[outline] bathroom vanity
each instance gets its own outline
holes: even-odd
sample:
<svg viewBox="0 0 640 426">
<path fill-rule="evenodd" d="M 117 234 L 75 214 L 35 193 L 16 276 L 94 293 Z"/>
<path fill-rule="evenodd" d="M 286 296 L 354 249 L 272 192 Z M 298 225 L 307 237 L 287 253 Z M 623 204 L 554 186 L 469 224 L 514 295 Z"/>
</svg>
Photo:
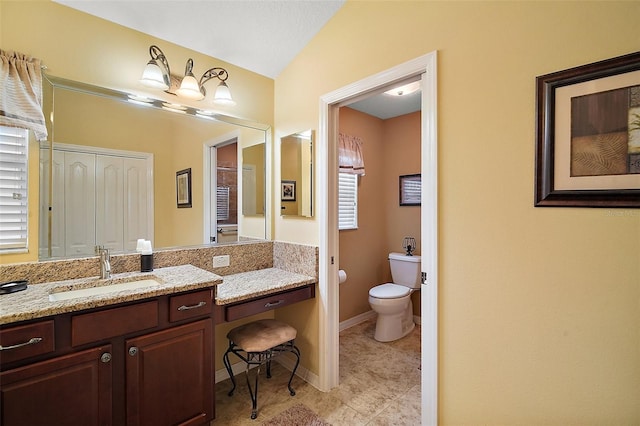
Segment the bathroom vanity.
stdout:
<svg viewBox="0 0 640 426">
<path fill-rule="evenodd" d="M 68 419 L 69 424 L 97 425 L 116 424 L 139 425 L 207 424 L 215 417 L 214 324 L 245 317 L 315 297 L 315 277 L 272 268 L 221 276 L 191 265 L 158 268 L 149 274 L 133 272 L 114 275 L 110 280 L 78 279 L 32 285 L 25 291 L 3 296 L 0 300 L 0 390 L 2 394 L 2 426 L 50 424 L 53 419 Z M 106 292 L 100 287 L 123 286 L 130 288 Z M 87 297 L 85 291 L 96 292 Z"/>
<path fill-rule="evenodd" d="M 66 419 L 69 424 L 103 425 L 112 424 L 204 424 L 214 418 L 213 325 L 212 320 L 215 286 L 223 281 L 220 276 L 189 265 L 158 269 L 152 274 L 162 283 L 157 286 L 53 302 L 49 300 L 49 294 L 59 293 L 59 289 L 74 291 L 76 287 L 85 285 L 86 280 L 76 280 L 30 286 L 25 292 L 3 297 L 2 323 L 17 317 L 23 321 L 4 324 L 0 332 L 1 362 L 0 384 L 3 404 L 2 425 L 50 424 L 53 419 Z M 118 279 L 137 278 L 136 274 L 119 274 Z M 33 309 L 20 309 L 20 300 L 31 305 Z M 4 305 L 12 303 L 14 310 Z"/>
</svg>

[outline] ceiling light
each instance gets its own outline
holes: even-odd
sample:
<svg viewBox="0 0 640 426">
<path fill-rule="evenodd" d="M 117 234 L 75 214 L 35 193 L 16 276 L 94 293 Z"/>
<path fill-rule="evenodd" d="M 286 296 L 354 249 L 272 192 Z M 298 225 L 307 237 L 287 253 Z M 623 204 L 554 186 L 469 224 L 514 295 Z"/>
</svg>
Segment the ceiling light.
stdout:
<svg viewBox="0 0 640 426">
<path fill-rule="evenodd" d="M 420 81 L 416 81 L 411 83 L 400 86 L 384 92 L 385 94 L 395 96 L 405 96 L 420 90 Z"/>
<path fill-rule="evenodd" d="M 235 104 L 231 96 L 230 90 L 226 83 L 229 74 L 224 68 L 216 67 L 206 70 L 198 81 L 193 73 L 193 59 L 188 59 L 185 69 L 185 74 L 181 81 L 180 85 L 175 94 L 182 97 L 194 100 L 203 100 L 206 96 L 206 90 L 203 84 L 212 79 L 218 79 L 220 82 L 214 94 L 213 102 L 222 104 L 231 105 Z M 149 51 L 151 58 L 146 67 L 140 80 L 143 85 L 167 91 L 169 91 L 171 84 L 171 76 L 169 64 L 163 52 L 157 46 L 151 45 Z"/>
</svg>

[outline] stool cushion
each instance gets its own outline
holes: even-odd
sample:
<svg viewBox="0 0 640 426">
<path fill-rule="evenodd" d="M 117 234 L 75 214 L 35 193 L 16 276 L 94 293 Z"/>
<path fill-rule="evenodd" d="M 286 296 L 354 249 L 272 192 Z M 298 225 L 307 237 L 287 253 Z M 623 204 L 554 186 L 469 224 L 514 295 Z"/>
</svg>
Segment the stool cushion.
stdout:
<svg viewBox="0 0 640 426">
<path fill-rule="evenodd" d="M 264 319 L 245 324 L 234 328 L 228 332 L 227 338 L 233 342 L 239 347 L 246 352 L 262 352 L 279 345 L 295 339 L 297 334 L 296 329 L 285 323 L 271 319 Z"/>
</svg>

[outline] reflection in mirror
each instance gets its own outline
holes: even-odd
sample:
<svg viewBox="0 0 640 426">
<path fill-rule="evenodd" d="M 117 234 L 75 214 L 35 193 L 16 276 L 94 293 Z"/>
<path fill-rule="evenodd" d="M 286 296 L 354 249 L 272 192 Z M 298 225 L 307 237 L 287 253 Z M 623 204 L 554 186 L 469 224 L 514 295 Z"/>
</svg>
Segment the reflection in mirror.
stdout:
<svg viewBox="0 0 640 426">
<path fill-rule="evenodd" d="M 132 99 L 125 93 L 47 76 L 44 91 L 45 116 L 50 118 L 50 143 L 41 145 L 39 235 L 40 259 L 94 255 L 94 245 L 104 245 L 115 253 L 134 252 L 137 238 L 151 239 L 154 248 L 200 245 L 209 239 L 206 201 L 204 194 L 208 177 L 203 164 L 203 147 L 221 135 L 233 133 L 237 135 L 237 160 L 245 147 L 265 145 L 268 126 L 185 107 L 168 106 L 153 100 Z M 267 235 L 264 207 L 264 175 L 265 163 L 254 167 L 263 179 L 257 179 L 252 193 L 256 200 L 262 197 L 261 212 L 245 218 L 244 214 L 237 214 L 238 239 L 265 239 Z M 192 208 L 177 208 L 176 171 L 191 169 Z M 240 188 L 236 188 L 238 198 L 244 198 Z"/>
<path fill-rule="evenodd" d="M 290 216 L 313 217 L 313 212 L 313 143 L 314 133 L 311 129 L 281 138 L 281 185 L 280 189 L 281 211 L 281 216 Z"/>
<path fill-rule="evenodd" d="M 265 192 L 261 189 L 265 187 L 265 143 L 261 143 L 242 149 L 242 196 L 243 204 L 242 211 L 245 216 L 259 216 L 264 215 Z"/>
</svg>

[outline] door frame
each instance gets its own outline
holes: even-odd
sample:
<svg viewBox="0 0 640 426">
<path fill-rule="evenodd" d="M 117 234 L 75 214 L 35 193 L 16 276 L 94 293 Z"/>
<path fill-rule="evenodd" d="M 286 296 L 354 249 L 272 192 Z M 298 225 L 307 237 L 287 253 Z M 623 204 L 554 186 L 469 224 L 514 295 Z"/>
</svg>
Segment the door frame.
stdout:
<svg viewBox="0 0 640 426">
<path fill-rule="evenodd" d="M 422 196 L 421 220 L 422 256 L 422 271 L 426 273 L 427 279 L 421 290 L 421 371 L 422 425 L 436 425 L 438 417 L 438 234 L 437 198 L 437 50 L 343 87 L 320 97 L 320 114 L 317 151 L 318 193 L 318 204 L 328 208 L 318 210 L 319 232 L 319 348 L 333 348 L 333 350 L 319 350 L 319 388 L 326 392 L 339 384 L 339 301 L 338 272 L 339 241 L 337 210 L 337 153 L 338 113 L 341 105 L 393 83 L 417 76 L 422 76 L 421 150 Z"/>
</svg>

